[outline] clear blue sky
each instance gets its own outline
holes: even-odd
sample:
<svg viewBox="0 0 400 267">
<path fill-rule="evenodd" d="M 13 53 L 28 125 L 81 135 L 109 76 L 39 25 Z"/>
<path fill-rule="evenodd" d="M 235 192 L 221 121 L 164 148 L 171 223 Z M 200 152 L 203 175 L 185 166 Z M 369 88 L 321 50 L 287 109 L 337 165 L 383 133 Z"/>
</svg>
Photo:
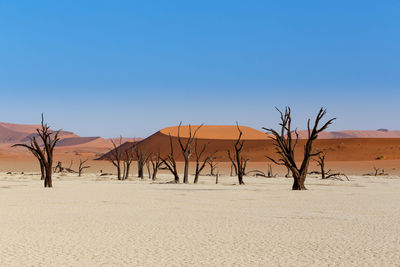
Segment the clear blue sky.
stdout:
<svg viewBox="0 0 400 267">
<path fill-rule="evenodd" d="M 0 121 L 23 123 L 38 123 L 43 110 L 51 126 L 73 131 L 84 136 L 147 136 L 164 127 L 178 124 L 181 119 L 185 123 L 232 124 L 236 121 L 259 129 L 263 126 L 276 126 L 277 116 L 274 106 L 283 107 L 290 104 L 295 114 L 296 126 L 304 128 L 307 117 L 314 115 L 320 106 L 328 107 L 328 115 L 339 117 L 330 130 L 390 128 L 400 129 L 400 0 L 370 1 L 320 1 L 234 1 L 171 1 L 20 1 L 0 0 Z"/>
</svg>

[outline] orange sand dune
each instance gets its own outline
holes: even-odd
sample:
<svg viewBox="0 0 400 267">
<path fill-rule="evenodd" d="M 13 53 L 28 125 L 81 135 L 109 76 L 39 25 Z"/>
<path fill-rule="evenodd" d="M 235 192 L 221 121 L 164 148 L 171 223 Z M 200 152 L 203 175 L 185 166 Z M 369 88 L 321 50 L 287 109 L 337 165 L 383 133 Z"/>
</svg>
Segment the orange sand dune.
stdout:
<svg viewBox="0 0 400 267">
<path fill-rule="evenodd" d="M 400 138 L 344 138 L 340 139 L 320 139 L 315 142 L 315 149 L 326 151 L 328 155 L 326 161 L 370 161 L 379 158 L 384 160 L 389 159 L 393 160 L 400 159 Z M 236 126 L 212 126 L 210 127 L 204 126 L 203 132 L 199 131 L 198 148 L 207 145 L 205 154 L 216 153 L 217 161 L 230 161 L 226 151 L 234 152 L 234 143 L 237 136 L 237 131 Z M 253 161 L 266 161 L 266 155 L 275 157 L 274 146 L 272 140 L 266 137 L 263 133 L 247 127 L 241 126 L 245 134 L 244 137 L 245 142 L 243 150 L 243 155 Z M 153 153 L 159 151 L 163 157 L 168 154 L 170 150 L 169 139 L 168 133 L 171 133 L 174 151 L 177 160 L 183 160 L 178 142 L 177 133 L 177 127 L 171 127 L 162 130 L 145 139 L 138 143 L 138 146 L 141 150 Z M 296 160 L 301 160 L 303 153 L 303 148 L 306 140 L 300 138 L 296 155 Z M 125 149 L 132 145 L 132 143 L 126 143 L 121 146 L 121 149 Z M 187 135 L 188 127 L 184 127 L 186 132 L 182 131 L 182 136 Z M 193 156 L 190 160 L 195 160 Z M 104 156 L 99 159 L 105 159 Z M 257 137 L 264 137 L 263 139 Z"/>
<path fill-rule="evenodd" d="M 197 131 L 196 137 L 200 139 L 221 139 L 234 140 L 238 138 L 239 132 L 236 125 L 204 125 Z M 239 127 L 243 134 L 242 139 L 251 140 L 263 139 L 267 139 L 269 137 L 263 132 L 259 131 L 247 126 L 241 126 Z M 161 129 L 160 133 L 167 135 L 171 133 L 171 136 L 176 137 L 178 136 L 178 126 Z M 180 137 L 189 137 L 189 126 L 183 125 L 180 130 Z M 192 133 L 200 126 L 196 125 L 191 125 Z"/>
</svg>

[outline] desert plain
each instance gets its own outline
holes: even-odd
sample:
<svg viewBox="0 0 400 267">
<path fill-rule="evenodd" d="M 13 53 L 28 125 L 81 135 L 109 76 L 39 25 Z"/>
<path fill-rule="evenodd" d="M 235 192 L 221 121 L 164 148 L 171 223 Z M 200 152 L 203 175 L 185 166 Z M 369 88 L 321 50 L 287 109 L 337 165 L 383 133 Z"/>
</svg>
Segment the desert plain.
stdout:
<svg viewBox="0 0 400 267">
<path fill-rule="evenodd" d="M 119 182 L 113 177 L 85 174 L 82 178 L 72 174 L 55 174 L 53 189 L 44 189 L 39 174 L 12 174 L 0 173 L 0 180 L 0 256 L 0 266 L 133 266 L 308 266 L 312 265 L 329 266 L 398 266 L 400 259 L 400 195 L 400 179 L 396 176 L 379 177 L 349 176 L 350 181 L 322 180 L 316 177 L 309 177 L 307 181 L 308 190 L 295 192 L 290 190 L 292 180 L 284 177 L 266 178 L 245 177 L 246 185 L 238 186 L 235 177 L 221 175 L 217 186 L 213 177 L 207 176 L 201 177 L 199 184 L 166 184 L 173 177 L 168 174 L 161 174 L 157 182 L 135 178 Z"/>
<path fill-rule="evenodd" d="M 226 160 L 226 151 L 233 143 L 236 135 L 230 127 L 206 127 L 198 133 L 201 142 L 209 144 L 209 151 L 218 151 L 218 184 L 205 167 L 198 184 L 193 184 L 194 162 L 191 162 L 189 184 L 170 184 L 174 177 L 165 169 L 160 170 L 156 180 L 138 178 L 135 162 L 128 180 L 117 181 L 114 166 L 109 162 L 101 159 L 112 148 L 109 140 L 98 138 L 82 138 L 67 131 L 60 146 L 55 149 L 55 160 L 75 169 L 80 159 L 88 159 L 89 167 L 80 178 L 76 173 L 54 173 L 53 188 L 43 188 L 37 161 L 30 153 L 21 148 L 10 148 L 14 142 L 23 142 L 32 128 L 9 124 L 0 124 L 4 137 L 0 146 L 0 266 L 280 266 L 400 266 L 400 141 L 396 132 L 352 132 L 344 137 L 331 132 L 315 144 L 328 152 L 327 168 L 347 174 L 349 180 L 323 179 L 318 175 L 308 175 L 306 182 L 307 191 L 291 191 L 292 178 L 285 178 L 285 168 L 273 166 L 274 178 L 244 176 L 245 185 L 238 185 L 237 177 L 230 175 L 230 162 Z M 247 168 L 266 171 L 271 162 L 263 159 L 265 154 L 271 155 L 272 147 L 265 134 L 250 128 L 245 130 L 246 147 L 245 152 L 251 159 Z M 168 133 L 176 139 L 176 128 L 166 128 L 137 143 L 148 150 L 160 148 L 164 151 L 168 148 Z M 373 176 L 374 167 L 385 170 L 385 175 Z M 123 145 L 131 145 L 133 139 L 123 139 Z M 309 170 L 319 170 L 313 161 Z M 178 162 L 179 170 L 183 168 L 182 162 Z"/>
</svg>

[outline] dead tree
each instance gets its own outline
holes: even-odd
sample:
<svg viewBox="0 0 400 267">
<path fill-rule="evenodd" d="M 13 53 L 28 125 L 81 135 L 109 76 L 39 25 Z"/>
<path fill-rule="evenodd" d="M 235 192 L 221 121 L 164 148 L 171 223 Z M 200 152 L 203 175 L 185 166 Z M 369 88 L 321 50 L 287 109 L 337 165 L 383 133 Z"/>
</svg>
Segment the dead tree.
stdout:
<svg viewBox="0 0 400 267">
<path fill-rule="evenodd" d="M 269 164 L 268 166 L 267 177 L 270 178 L 276 177 L 276 174 L 273 174 L 273 170 L 271 165 Z"/>
<path fill-rule="evenodd" d="M 62 162 L 58 161 L 56 167 L 53 168 L 53 172 L 55 173 L 59 172 L 61 173 L 66 172 L 71 173 L 75 173 L 77 172 L 72 169 L 73 161 L 71 160 L 69 167 L 64 167 L 62 166 Z"/>
<path fill-rule="evenodd" d="M 89 160 L 87 159 L 84 160 L 80 159 L 78 170 L 78 176 L 81 177 L 81 173 L 82 175 L 84 169 L 90 168 L 90 166 L 84 164 Z"/>
<path fill-rule="evenodd" d="M 152 176 L 151 177 L 150 163 L 150 159 L 149 161 L 150 156 L 149 154 L 149 157 L 145 164 L 147 169 L 148 177 L 150 180 Z"/>
<path fill-rule="evenodd" d="M 387 172 L 386 174 L 384 169 L 376 168 L 374 165 L 373 169 L 374 167 L 374 173 L 367 173 L 362 175 L 365 176 L 383 176 L 388 175 Z"/>
<path fill-rule="evenodd" d="M 58 161 L 56 166 L 55 166 L 53 171 L 54 173 L 61 172 L 62 172 L 64 168 L 62 166 L 62 162 Z"/>
<path fill-rule="evenodd" d="M 342 180 L 341 177 L 342 176 L 346 178 L 349 182 L 349 179 L 347 175 L 343 173 L 338 172 L 336 173 L 332 173 L 332 171 L 330 168 L 327 172 L 325 169 L 325 164 L 326 154 L 325 152 L 321 152 L 317 157 L 316 159 L 312 159 L 317 162 L 317 164 L 320 168 L 320 172 L 315 172 L 313 173 L 321 174 L 321 179 L 330 179 L 330 178 L 338 180 Z"/>
<path fill-rule="evenodd" d="M 192 154 L 192 143 L 194 140 L 198 131 L 202 126 L 203 124 L 197 127 L 197 128 L 192 135 L 192 131 L 190 123 L 189 125 L 189 134 L 187 138 L 185 138 L 186 142 L 183 141 L 180 135 L 180 130 L 182 122 L 181 121 L 178 127 L 178 142 L 180 146 L 182 155 L 183 155 L 184 159 L 184 172 L 183 183 L 187 183 L 189 182 L 188 178 L 189 174 L 189 161 Z"/>
<path fill-rule="evenodd" d="M 281 126 L 280 131 L 275 131 L 274 129 L 264 128 L 263 129 L 272 134 L 272 138 L 275 146 L 275 152 L 280 156 L 278 160 L 268 157 L 273 162 L 278 165 L 284 165 L 290 169 L 294 180 L 292 190 L 306 190 L 304 183 L 306 178 L 309 165 L 311 158 L 320 154 L 320 152 L 313 153 L 312 148 L 313 142 L 318 138 L 318 134 L 325 130 L 336 118 L 331 119 L 318 129 L 318 125 L 326 113 L 325 109 L 321 108 L 315 120 L 313 128 L 310 127 L 310 118 L 307 123 L 308 137 L 304 149 L 304 154 L 302 163 L 300 167 L 298 167 L 295 161 L 295 151 L 298 141 L 299 136 L 296 129 L 295 132 L 296 137 L 294 141 L 292 138 L 291 119 L 291 108 L 286 107 L 284 115 L 280 110 L 276 108 L 280 114 L 281 120 L 280 126 Z"/>
<path fill-rule="evenodd" d="M 136 143 L 133 144 L 133 145 L 126 149 L 123 153 L 122 162 L 123 160 L 123 174 L 122 179 L 124 180 L 129 178 L 130 170 L 131 165 L 134 159 L 134 150 L 136 146 Z"/>
<path fill-rule="evenodd" d="M 109 161 L 117 168 L 117 176 L 118 180 L 123 180 L 123 177 L 121 171 L 122 152 L 121 150 L 122 140 L 122 136 L 120 136 L 120 137 L 117 144 L 112 138 L 111 140 L 111 144 L 112 142 L 113 149 L 111 149 L 107 157 L 105 158 Z"/>
<path fill-rule="evenodd" d="M 231 162 L 231 167 L 230 176 L 234 176 L 233 175 L 232 171 L 234 170 L 235 171 L 235 175 L 238 175 L 238 169 L 235 161 L 232 155 L 231 154 L 230 150 L 228 150 L 227 153 L 229 158 Z"/>
<path fill-rule="evenodd" d="M 174 153 L 172 138 L 170 134 L 169 133 L 170 145 L 170 152 L 165 158 L 161 158 L 161 160 L 163 163 L 174 176 L 174 183 L 180 183 L 180 180 L 177 168 L 177 166 Z"/>
<path fill-rule="evenodd" d="M 215 172 L 216 168 L 218 163 L 213 161 L 216 159 L 215 155 L 217 152 L 216 150 L 212 156 L 211 156 L 207 162 L 208 166 L 209 164 L 210 170 L 210 176 L 214 176 L 216 175 Z"/>
<path fill-rule="evenodd" d="M 206 165 L 210 160 L 210 159 L 214 157 L 214 154 L 212 154 L 206 157 L 202 157 L 206 148 L 208 144 L 204 144 L 201 149 L 199 149 L 198 144 L 198 140 L 196 137 L 195 142 L 195 152 L 196 166 L 195 173 L 194 184 L 197 184 L 199 177 L 202 171 Z"/>
<path fill-rule="evenodd" d="M 151 177 L 154 182 L 156 180 L 158 171 L 162 164 L 162 161 L 160 156 L 160 152 L 156 153 L 158 154 L 151 154 L 149 160 L 152 167 L 152 177 Z"/>
<path fill-rule="evenodd" d="M 239 184 L 242 185 L 244 184 L 243 177 L 245 175 L 246 171 L 246 166 L 249 159 L 245 159 L 241 154 L 244 144 L 244 140 L 241 139 L 243 134 L 238 124 L 239 123 L 236 123 L 239 134 L 238 138 L 234 144 L 235 153 L 234 154 L 234 160 L 231 160 L 234 165 L 236 168 L 238 179 Z M 230 151 L 228 149 L 228 154 L 231 159 Z"/>
<path fill-rule="evenodd" d="M 42 144 L 40 146 L 36 139 L 36 136 L 32 136 L 30 139 L 30 144 L 16 144 L 12 146 L 14 147 L 18 146 L 27 148 L 38 160 L 40 162 L 41 174 L 42 180 L 44 177 L 44 187 L 52 187 L 52 179 L 53 167 L 52 169 L 53 161 L 53 152 L 56 145 L 59 140 L 60 140 L 58 136 L 60 131 L 55 132 L 51 130 L 49 126 L 44 121 L 44 117 L 42 112 L 41 128 L 36 129 L 36 131 Z"/>
<path fill-rule="evenodd" d="M 138 177 L 141 177 L 139 178 L 144 179 L 144 167 L 149 158 L 150 154 L 145 151 L 144 151 L 137 146 L 135 146 L 135 153 L 137 161 L 138 167 Z"/>
<path fill-rule="evenodd" d="M 317 159 L 312 159 L 315 161 L 316 161 L 318 166 L 320 166 L 320 171 L 321 169 L 320 173 L 322 177 L 322 179 L 326 179 L 325 164 L 326 153 L 322 152 L 317 156 Z"/>
</svg>

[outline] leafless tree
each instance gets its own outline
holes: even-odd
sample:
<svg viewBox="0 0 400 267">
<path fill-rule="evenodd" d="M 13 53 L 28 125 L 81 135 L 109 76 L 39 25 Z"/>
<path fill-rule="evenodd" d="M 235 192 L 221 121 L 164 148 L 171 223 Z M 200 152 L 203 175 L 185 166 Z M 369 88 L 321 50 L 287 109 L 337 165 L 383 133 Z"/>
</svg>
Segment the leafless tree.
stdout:
<svg viewBox="0 0 400 267">
<path fill-rule="evenodd" d="M 203 157 L 203 155 L 205 151 L 208 144 L 204 144 L 201 149 L 198 146 L 198 140 L 199 139 L 195 138 L 195 152 L 196 166 L 195 173 L 194 184 L 197 184 L 199 177 L 202 171 L 208 162 L 214 157 L 214 153 L 208 156 Z"/>
<path fill-rule="evenodd" d="M 244 184 L 243 177 L 245 175 L 246 171 L 246 166 L 249 159 L 244 158 L 241 154 L 244 144 L 244 140 L 242 140 L 242 136 L 243 134 L 238 124 L 239 123 L 236 123 L 238 131 L 239 131 L 239 135 L 235 143 L 234 144 L 235 153 L 234 154 L 234 160 L 230 160 L 235 163 L 234 165 L 236 168 L 237 175 L 238 177 L 238 181 L 240 185 Z M 228 151 L 228 154 L 231 159 L 230 151 Z"/>
<path fill-rule="evenodd" d="M 181 138 L 180 133 L 181 126 L 182 122 L 181 121 L 178 127 L 178 142 L 180 146 L 182 154 L 184 158 L 184 175 L 183 180 L 184 184 L 189 182 L 188 178 L 189 174 L 189 161 L 192 154 L 192 144 L 195 138 L 198 131 L 202 126 L 204 124 L 202 124 L 196 128 L 192 135 L 192 131 L 190 123 L 189 125 L 189 134 L 187 138 Z M 184 142 L 183 139 L 187 139 Z"/>
<path fill-rule="evenodd" d="M 268 166 L 267 177 L 269 178 L 276 177 L 276 174 L 273 173 L 273 169 L 270 163 Z"/>
<path fill-rule="evenodd" d="M 154 182 L 157 178 L 157 175 L 158 171 L 162 164 L 162 160 L 160 156 L 160 153 L 159 150 L 157 154 L 151 154 L 150 158 L 149 159 L 152 169 L 152 179 Z"/>
<path fill-rule="evenodd" d="M 90 166 L 86 165 L 85 165 L 88 160 L 89 159 L 81 160 L 83 159 L 79 159 L 80 163 L 79 161 L 78 174 L 78 176 L 81 177 L 81 173 L 82 175 L 84 169 L 90 168 Z"/>
<path fill-rule="evenodd" d="M 209 161 L 208 159 L 207 164 L 209 165 L 210 169 L 210 176 L 214 176 L 216 175 L 215 172 L 218 163 L 214 161 L 216 160 L 215 154 L 218 152 L 216 150 L 213 155 L 209 157 Z"/>
<path fill-rule="evenodd" d="M 121 135 L 117 141 L 118 143 L 113 139 L 111 139 L 111 142 L 113 147 L 110 151 L 110 152 L 106 158 L 109 161 L 117 168 L 117 176 L 118 180 L 123 180 L 123 175 L 121 171 L 121 163 L 123 158 L 123 154 L 121 150 L 122 141 L 122 137 Z"/>
<path fill-rule="evenodd" d="M 230 159 L 231 163 L 231 169 L 230 176 L 233 176 L 233 171 L 232 173 L 233 169 L 235 171 L 235 175 L 239 174 L 238 173 L 237 165 L 236 164 L 235 160 L 232 155 L 230 150 L 227 151 L 228 157 Z"/>
<path fill-rule="evenodd" d="M 338 173 L 332 173 L 332 171 L 330 168 L 327 172 L 325 169 L 325 164 L 326 154 L 325 152 L 321 152 L 317 157 L 316 159 L 314 158 L 313 160 L 317 162 L 317 164 L 320 168 L 320 172 L 316 172 L 317 174 L 321 174 L 321 178 L 324 179 L 330 179 L 330 178 L 338 180 L 342 180 L 341 177 L 345 177 L 349 182 L 349 179 L 346 174 L 337 172 Z"/>
<path fill-rule="evenodd" d="M 145 164 L 146 166 L 147 171 L 148 175 L 149 180 L 150 179 L 152 178 L 151 173 L 150 164 L 151 166 L 150 159 L 150 155 L 152 154 L 150 154 L 148 159 Z"/>
<path fill-rule="evenodd" d="M 170 152 L 165 158 L 161 158 L 161 160 L 163 163 L 169 170 L 174 176 L 174 183 L 179 183 L 180 181 L 179 175 L 178 173 L 177 166 L 174 153 L 172 138 L 170 134 L 169 133 L 170 145 Z"/>
<path fill-rule="evenodd" d="M 41 170 L 41 174 L 42 180 L 44 177 L 44 187 L 52 187 L 52 176 L 53 168 L 52 170 L 53 160 L 53 152 L 56 145 L 59 140 L 60 140 L 58 136 L 60 131 L 55 132 L 51 131 L 49 126 L 44 121 L 44 117 L 42 112 L 41 127 L 36 130 L 40 140 L 43 143 L 41 147 L 36 139 L 36 136 L 32 136 L 30 139 L 30 144 L 16 144 L 12 147 L 24 147 L 28 149 L 38 160 L 40 164 Z"/>
<path fill-rule="evenodd" d="M 310 160 L 311 158 L 320 154 L 320 152 L 313 153 L 312 148 L 313 142 L 318 138 L 318 134 L 325 130 L 336 118 L 331 119 L 319 128 L 318 125 L 326 113 L 325 109 L 321 108 L 315 120 L 313 128 L 310 127 L 310 118 L 307 124 L 308 134 L 308 138 L 304 147 L 304 155 L 302 163 L 300 167 L 298 167 L 295 161 L 295 151 L 299 136 L 296 129 L 295 132 L 295 140 L 292 139 L 291 118 L 291 109 L 287 106 L 284 114 L 280 110 L 276 108 L 280 114 L 281 120 L 280 126 L 281 126 L 280 132 L 269 128 L 262 128 L 273 135 L 271 138 L 273 139 L 275 147 L 275 151 L 279 156 L 278 160 L 268 157 L 272 161 L 276 164 L 288 167 L 291 171 L 294 180 L 292 188 L 294 190 L 306 190 L 304 183 L 306 178 Z"/>
<path fill-rule="evenodd" d="M 136 145 L 136 143 L 131 144 L 126 150 L 124 150 L 122 158 L 123 164 L 123 173 L 122 180 L 128 179 L 129 178 L 130 170 L 131 165 L 134 159 L 134 153 Z"/>
<path fill-rule="evenodd" d="M 376 168 L 374 165 L 373 170 L 374 168 L 374 173 L 367 173 L 362 175 L 365 176 L 384 176 L 389 174 L 384 172 L 386 171 L 385 170 L 380 168 Z"/>
<path fill-rule="evenodd" d="M 143 150 L 137 146 L 135 146 L 135 154 L 137 159 L 138 169 L 138 177 L 141 177 L 139 178 L 144 179 L 144 167 L 146 163 L 149 159 L 150 155 L 151 154 Z"/>
<path fill-rule="evenodd" d="M 58 161 L 56 167 L 53 168 L 53 171 L 54 173 L 61 172 L 75 173 L 77 172 L 72 169 L 73 161 L 71 160 L 69 167 L 63 167 L 62 162 Z"/>
</svg>

